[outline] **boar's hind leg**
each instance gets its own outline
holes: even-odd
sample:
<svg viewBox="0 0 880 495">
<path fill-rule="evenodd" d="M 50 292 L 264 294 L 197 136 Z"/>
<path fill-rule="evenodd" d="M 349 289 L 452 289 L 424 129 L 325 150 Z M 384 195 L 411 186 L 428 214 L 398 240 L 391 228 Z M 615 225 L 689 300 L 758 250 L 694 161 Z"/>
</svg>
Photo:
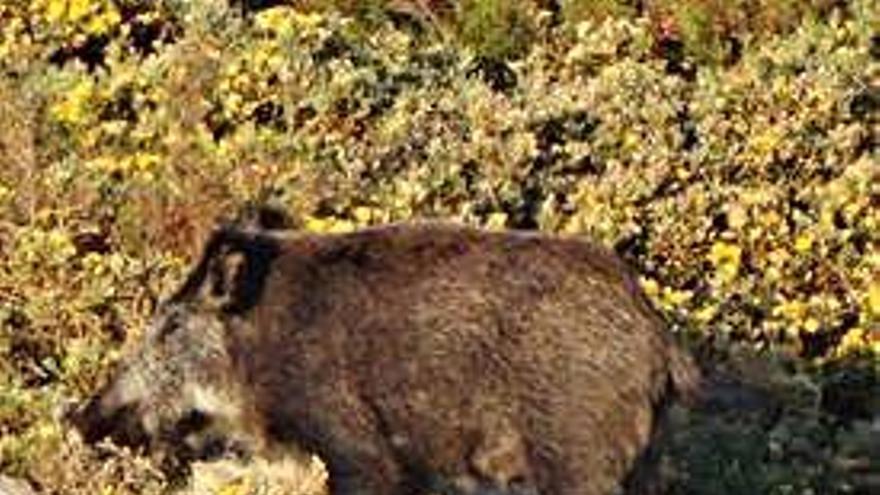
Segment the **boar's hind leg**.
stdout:
<svg viewBox="0 0 880 495">
<path fill-rule="evenodd" d="M 500 419 L 491 427 L 485 429 L 483 439 L 469 457 L 469 467 L 480 481 L 475 489 L 463 493 L 478 495 L 537 495 L 533 475 L 530 468 L 527 447 L 521 434 L 507 421 Z"/>
<path fill-rule="evenodd" d="M 494 418 L 493 424 L 484 426 L 482 440 L 477 444 L 467 459 L 468 468 L 466 472 L 452 478 L 438 475 L 431 477 L 429 493 L 440 495 L 539 495 L 530 469 L 526 444 L 518 431 L 502 418 Z"/>
</svg>

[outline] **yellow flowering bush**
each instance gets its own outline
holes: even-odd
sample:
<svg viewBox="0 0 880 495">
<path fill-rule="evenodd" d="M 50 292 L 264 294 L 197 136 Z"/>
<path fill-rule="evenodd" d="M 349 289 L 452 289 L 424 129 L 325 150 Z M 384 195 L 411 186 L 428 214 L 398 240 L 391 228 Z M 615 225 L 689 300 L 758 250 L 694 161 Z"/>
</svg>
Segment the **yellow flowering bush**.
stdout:
<svg viewBox="0 0 880 495">
<path fill-rule="evenodd" d="M 269 200 L 286 208 L 302 228 L 317 232 L 343 232 L 367 225 L 418 218 L 446 218 L 491 228 L 521 228 L 590 236 L 616 249 L 642 274 L 644 289 L 673 327 L 706 349 L 739 346 L 789 361 L 783 378 L 764 377 L 783 405 L 773 418 L 751 424 L 695 419 L 693 432 L 677 439 L 671 463 L 688 473 L 672 480 L 679 493 L 852 493 L 862 487 L 858 464 L 876 453 L 874 440 L 880 367 L 880 164 L 877 153 L 880 12 L 871 0 L 787 3 L 789 12 L 766 0 L 654 2 L 642 13 L 626 2 L 566 1 L 557 12 L 541 9 L 555 2 L 482 2 L 287 2 L 261 9 L 248 2 L 104 0 L 12 0 L 0 3 L 0 335 L 0 473 L 29 478 L 49 493 L 161 493 L 170 481 L 131 451 L 87 449 L 56 420 L 59 407 L 89 395 L 108 373 L 122 345 L 137 336 L 156 303 L 180 280 L 217 218 L 230 218 L 243 202 Z M 231 483 L 217 490 L 250 494 L 248 484 Z M 758 12 L 754 19 L 740 19 L 731 6 Z M 511 25 L 524 39 L 505 39 Z"/>
<path fill-rule="evenodd" d="M 114 3 L 109 1 L 77 0 L 34 0 L 30 6 L 31 15 L 66 37 L 77 37 L 106 34 L 118 25 L 121 20 L 120 14 Z"/>
</svg>

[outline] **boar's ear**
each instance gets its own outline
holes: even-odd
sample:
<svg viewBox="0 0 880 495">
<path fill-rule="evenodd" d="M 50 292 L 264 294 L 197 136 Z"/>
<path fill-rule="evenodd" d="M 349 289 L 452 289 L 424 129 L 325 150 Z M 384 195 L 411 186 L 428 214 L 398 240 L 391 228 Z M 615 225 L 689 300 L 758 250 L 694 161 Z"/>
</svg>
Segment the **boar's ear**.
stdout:
<svg viewBox="0 0 880 495">
<path fill-rule="evenodd" d="M 240 210 L 231 224 L 244 229 L 285 230 L 299 228 L 298 223 L 291 217 L 287 213 L 282 207 L 267 201 L 252 201 L 245 204 Z"/>
<path fill-rule="evenodd" d="M 227 249 L 221 249 L 216 255 L 212 257 L 206 275 L 205 282 L 201 288 L 201 299 L 210 306 L 218 309 L 225 308 L 234 303 L 236 295 L 240 292 L 239 288 L 246 274 L 247 266 L 247 255 L 242 251 Z"/>
<path fill-rule="evenodd" d="M 256 232 L 243 230 L 232 227 L 220 227 L 213 234 L 208 242 L 198 265 L 176 297 L 180 299 L 196 299 L 211 308 L 230 313 L 239 313 L 251 308 L 259 299 L 270 268 L 279 251 L 279 241 L 269 236 Z"/>
</svg>

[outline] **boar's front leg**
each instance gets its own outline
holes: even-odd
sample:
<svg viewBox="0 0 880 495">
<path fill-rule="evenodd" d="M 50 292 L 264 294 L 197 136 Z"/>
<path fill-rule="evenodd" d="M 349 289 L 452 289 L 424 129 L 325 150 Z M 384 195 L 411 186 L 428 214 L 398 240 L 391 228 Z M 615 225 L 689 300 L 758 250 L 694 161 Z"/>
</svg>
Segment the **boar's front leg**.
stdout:
<svg viewBox="0 0 880 495">
<path fill-rule="evenodd" d="M 404 483 L 405 476 L 391 453 L 384 448 L 383 438 L 369 434 L 360 429 L 349 429 L 345 438 L 334 441 L 320 454 L 327 465 L 329 477 L 329 491 L 331 495 L 415 495 Z"/>
<path fill-rule="evenodd" d="M 335 393 L 319 391 L 301 403 L 275 417 L 271 428 L 276 438 L 288 438 L 296 441 L 319 456 L 327 467 L 329 478 L 329 491 L 331 495 L 409 495 L 414 493 L 406 487 L 404 472 L 382 431 L 381 425 L 373 410 L 352 394 L 341 393 L 338 388 Z"/>
<path fill-rule="evenodd" d="M 381 467 L 385 460 L 360 453 L 349 452 L 342 455 L 330 455 L 331 459 L 327 460 L 327 466 L 329 474 L 329 491 L 331 495 L 411 495 L 400 485 L 400 478 L 396 473 L 396 466 L 387 465 Z"/>
</svg>

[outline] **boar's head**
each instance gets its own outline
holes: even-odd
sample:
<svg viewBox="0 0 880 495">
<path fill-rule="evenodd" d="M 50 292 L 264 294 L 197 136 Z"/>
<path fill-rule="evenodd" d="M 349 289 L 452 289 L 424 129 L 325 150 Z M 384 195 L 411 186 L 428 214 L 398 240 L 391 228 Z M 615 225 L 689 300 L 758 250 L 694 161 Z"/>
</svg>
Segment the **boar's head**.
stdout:
<svg viewBox="0 0 880 495">
<path fill-rule="evenodd" d="M 217 230 L 208 242 L 200 261 L 179 291 L 160 305 L 140 341 L 123 357 L 111 379 L 90 401 L 70 414 L 68 418 L 90 444 L 108 436 L 118 444 L 145 448 L 163 460 L 186 461 L 213 457 L 228 453 L 247 454 L 252 439 L 246 434 L 243 417 L 246 406 L 229 348 L 229 337 L 234 328 L 246 324 L 241 316 L 258 301 L 264 280 L 278 245 L 268 237 L 254 231 L 226 227 Z"/>
</svg>

